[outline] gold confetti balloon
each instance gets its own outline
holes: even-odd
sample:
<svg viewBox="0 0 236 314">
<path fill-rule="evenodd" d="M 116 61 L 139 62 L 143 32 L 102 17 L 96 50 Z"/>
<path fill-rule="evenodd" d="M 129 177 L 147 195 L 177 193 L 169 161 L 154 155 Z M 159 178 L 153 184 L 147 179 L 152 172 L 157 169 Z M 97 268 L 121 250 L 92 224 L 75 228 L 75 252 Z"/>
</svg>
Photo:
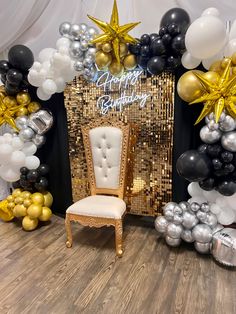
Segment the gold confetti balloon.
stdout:
<svg viewBox="0 0 236 314">
<path fill-rule="evenodd" d="M 25 231 L 31 231 L 37 228 L 38 224 L 38 220 L 37 218 L 33 218 L 27 215 L 27 216 L 24 217 L 22 221 L 22 226 Z"/>
<path fill-rule="evenodd" d="M 42 206 L 42 214 L 40 215 L 38 219 L 41 221 L 46 221 L 50 220 L 51 216 L 52 216 L 52 212 L 50 208 L 44 206 L 43 208 Z"/>
</svg>

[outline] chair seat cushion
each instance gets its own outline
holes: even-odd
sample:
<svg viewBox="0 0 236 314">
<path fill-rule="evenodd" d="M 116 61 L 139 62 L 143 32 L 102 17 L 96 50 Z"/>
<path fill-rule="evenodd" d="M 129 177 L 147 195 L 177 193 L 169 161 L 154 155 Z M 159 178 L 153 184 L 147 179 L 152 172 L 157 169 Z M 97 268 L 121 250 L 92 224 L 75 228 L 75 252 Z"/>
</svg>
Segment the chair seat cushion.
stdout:
<svg viewBox="0 0 236 314">
<path fill-rule="evenodd" d="M 121 218 L 126 209 L 126 205 L 124 201 L 121 199 L 113 196 L 93 195 L 95 196 L 90 196 L 78 201 L 72 205 L 67 209 L 66 213 L 80 215 L 97 217 L 108 218 L 118 219 Z"/>
</svg>

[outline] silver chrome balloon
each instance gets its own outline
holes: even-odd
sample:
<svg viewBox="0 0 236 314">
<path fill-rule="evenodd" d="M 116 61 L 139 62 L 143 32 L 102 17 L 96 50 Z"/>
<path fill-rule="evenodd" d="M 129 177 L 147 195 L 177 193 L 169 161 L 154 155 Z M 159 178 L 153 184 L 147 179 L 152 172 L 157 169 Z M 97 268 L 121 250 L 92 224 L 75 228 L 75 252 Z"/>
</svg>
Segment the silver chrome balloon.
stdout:
<svg viewBox="0 0 236 314">
<path fill-rule="evenodd" d="M 219 126 L 220 130 L 224 131 L 225 132 L 233 131 L 235 128 L 235 121 L 231 116 L 227 115 L 226 115 L 224 120 L 219 123 Z"/>
<path fill-rule="evenodd" d="M 204 203 L 201 204 L 201 211 L 205 212 L 209 212 L 210 208 L 210 205 L 209 204 L 204 202 Z"/>
<path fill-rule="evenodd" d="M 160 233 L 165 233 L 167 228 L 168 222 L 164 216 L 158 216 L 155 220 L 155 229 Z"/>
<path fill-rule="evenodd" d="M 212 247 L 211 252 L 214 258 L 220 263 L 227 266 L 236 266 L 236 229 L 229 228 L 225 228 L 220 231 L 216 232 L 213 236 L 212 243 Z"/>
<path fill-rule="evenodd" d="M 83 62 L 78 60 L 76 61 L 75 61 L 74 65 L 74 69 L 79 72 L 83 71 L 84 69 Z"/>
<path fill-rule="evenodd" d="M 195 249 L 200 253 L 202 254 L 206 254 L 210 252 L 210 248 L 211 246 L 209 242 L 208 243 L 194 242 Z"/>
<path fill-rule="evenodd" d="M 85 53 L 85 57 L 91 57 L 95 59 L 96 52 L 96 48 L 94 47 L 90 47 Z"/>
<path fill-rule="evenodd" d="M 70 31 L 70 35 L 74 40 L 78 40 L 80 39 L 81 31 L 80 25 L 76 24 L 72 24 L 71 27 Z"/>
<path fill-rule="evenodd" d="M 183 216 L 181 215 L 174 214 L 173 221 L 173 223 L 177 224 L 175 225 L 182 224 L 183 220 Z"/>
<path fill-rule="evenodd" d="M 52 127 L 53 123 L 53 118 L 52 114 L 49 111 L 42 109 L 30 115 L 28 124 L 30 128 L 34 130 L 37 134 L 41 135 L 45 133 Z"/>
<path fill-rule="evenodd" d="M 191 213 L 187 211 L 185 213 L 184 211 L 183 218 L 183 223 L 182 223 L 185 228 L 187 229 L 191 229 L 195 226 L 197 225 L 198 221 L 197 216 L 196 218 L 195 214 Z"/>
<path fill-rule="evenodd" d="M 200 205 L 196 202 L 192 202 L 194 203 L 191 203 L 190 208 L 192 212 L 196 212 L 200 209 Z"/>
<path fill-rule="evenodd" d="M 81 45 L 79 41 L 73 41 L 70 46 L 69 51 L 70 56 L 74 59 L 77 59 L 83 56 L 83 51 L 79 48 L 81 48 Z"/>
<path fill-rule="evenodd" d="M 16 125 L 19 130 L 20 130 L 27 127 L 28 119 L 28 117 L 26 116 L 19 116 L 21 117 L 17 117 L 15 120 Z"/>
<path fill-rule="evenodd" d="M 94 39 L 98 33 L 97 29 L 93 27 L 89 27 L 88 26 L 87 33 L 91 39 Z"/>
<path fill-rule="evenodd" d="M 206 222 L 204 222 L 212 228 L 212 229 L 215 228 L 218 222 L 218 220 L 215 214 L 211 213 L 208 213 L 207 215 Z"/>
<path fill-rule="evenodd" d="M 203 142 L 208 144 L 212 144 L 216 142 L 221 138 L 222 132 L 219 130 L 215 130 L 213 131 L 209 129 L 207 125 L 203 127 L 202 128 L 200 131 L 200 137 Z"/>
<path fill-rule="evenodd" d="M 165 213 L 165 217 L 168 221 L 172 221 L 174 217 L 174 215 L 173 210 L 166 210 Z"/>
<path fill-rule="evenodd" d="M 71 25 L 72 24 L 68 22 L 64 22 L 62 23 L 61 23 L 59 27 L 59 31 L 61 35 L 62 36 L 66 37 L 70 37 Z"/>
<path fill-rule="evenodd" d="M 28 141 L 32 139 L 34 137 L 35 133 L 32 128 L 28 127 L 27 128 L 21 129 L 19 133 L 19 135 L 20 139 L 24 141 Z"/>
<path fill-rule="evenodd" d="M 213 130 L 217 130 L 219 128 L 219 124 L 214 121 L 215 120 L 209 120 L 209 122 L 207 124 L 208 128 L 213 131 Z"/>
<path fill-rule="evenodd" d="M 207 219 L 207 213 L 200 210 L 196 213 L 196 217 L 203 223 L 206 223 Z"/>
<path fill-rule="evenodd" d="M 177 225 L 174 223 L 169 223 L 166 230 L 168 236 L 170 236 L 172 238 L 180 238 L 182 231 L 183 231 L 183 227 L 181 225 Z"/>
<path fill-rule="evenodd" d="M 83 66 L 87 68 L 89 68 L 94 64 L 94 60 L 91 56 L 89 57 L 85 57 L 83 61 Z"/>
<path fill-rule="evenodd" d="M 181 239 L 179 238 L 171 238 L 170 236 L 166 235 L 165 238 L 166 242 L 169 246 L 176 247 L 180 245 L 181 241 Z"/>
<path fill-rule="evenodd" d="M 236 131 L 232 131 L 224 134 L 223 135 L 221 139 L 221 143 L 224 149 L 228 150 L 232 152 L 236 152 Z"/>
<path fill-rule="evenodd" d="M 179 203 L 179 206 L 182 210 L 184 212 L 188 210 L 189 210 L 190 206 L 190 204 L 188 202 L 184 201 L 183 201 Z"/>
<path fill-rule="evenodd" d="M 194 240 L 192 236 L 192 231 L 187 229 L 184 229 L 181 234 L 181 237 L 184 241 L 189 243 L 194 242 Z"/>
<path fill-rule="evenodd" d="M 32 142 L 39 148 L 46 142 L 46 137 L 44 135 L 40 135 L 36 134 L 35 137 L 32 138 Z"/>
<path fill-rule="evenodd" d="M 181 215 L 183 212 L 182 208 L 178 205 L 176 205 L 173 210 L 174 212 L 174 214 L 179 215 Z"/>
<path fill-rule="evenodd" d="M 208 225 L 204 224 L 198 224 L 193 228 L 192 233 L 194 240 L 198 242 L 205 243 L 210 242 L 212 239 L 212 230 Z"/>
<path fill-rule="evenodd" d="M 80 43 L 81 47 L 80 45 L 80 48 L 82 51 L 86 51 L 88 48 L 89 44 L 87 40 L 81 40 Z"/>
<path fill-rule="evenodd" d="M 81 34 L 85 34 L 88 29 L 88 28 L 87 24 L 83 23 L 80 23 L 79 26 L 80 26 L 80 30 Z"/>
</svg>

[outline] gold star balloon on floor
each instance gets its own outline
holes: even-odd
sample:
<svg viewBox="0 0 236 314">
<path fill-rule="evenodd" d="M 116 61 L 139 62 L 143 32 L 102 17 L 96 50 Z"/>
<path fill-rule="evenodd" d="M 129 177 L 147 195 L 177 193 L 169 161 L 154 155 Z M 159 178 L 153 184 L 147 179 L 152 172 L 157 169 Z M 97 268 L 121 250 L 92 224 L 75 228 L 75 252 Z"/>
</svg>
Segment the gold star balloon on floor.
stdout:
<svg viewBox="0 0 236 314">
<path fill-rule="evenodd" d="M 97 44 L 97 47 L 102 49 L 97 53 L 96 59 L 99 69 L 105 69 L 110 65 L 110 72 L 115 75 L 117 74 L 121 74 L 123 66 L 121 63 L 121 58 L 124 58 L 128 53 L 127 43 L 133 44 L 137 43 L 137 40 L 127 33 L 130 31 L 141 22 L 130 23 L 123 25 L 119 25 L 119 17 L 116 0 L 114 0 L 112 14 L 110 19 L 110 23 L 105 22 L 93 17 L 88 15 L 88 16 L 104 33 L 97 36 L 91 43 Z M 128 64 L 129 69 L 134 68 L 136 65 L 135 59 L 130 57 L 128 61 L 129 65 Z M 115 60 L 112 60 L 111 52 L 113 52 Z"/>
<path fill-rule="evenodd" d="M 222 62 L 224 62 L 225 66 L 224 70 L 221 75 L 215 73 L 215 75 L 218 75 L 218 79 L 213 79 L 207 78 L 207 72 L 203 74 L 193 72 L 194 74 L 202 84 L 204 90 L 204 94 L 191 102 L 190 104 L 200 103 L 204 102 L 204 107 L 202 111 L 195 124 L 199 123 L 199 122 L 210 113 L 214 111 L 216 124 L 218 122 L 220 117 L 223 110 L 225 110 L 234 118 L 236 118 L 236 75 L 231 76 L 231 58 L 225 58 Z"/>
</svg>

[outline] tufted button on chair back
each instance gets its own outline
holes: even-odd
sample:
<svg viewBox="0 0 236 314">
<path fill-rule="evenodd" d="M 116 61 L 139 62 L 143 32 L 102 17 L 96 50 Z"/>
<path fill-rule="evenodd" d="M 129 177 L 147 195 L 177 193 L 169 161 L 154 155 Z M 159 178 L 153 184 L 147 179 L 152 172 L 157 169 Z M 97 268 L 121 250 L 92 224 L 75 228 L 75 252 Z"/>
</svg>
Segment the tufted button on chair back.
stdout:
<svg viewBox="0 0 236 314">
<path fill-rule="evenodd" d="M 114 127 L 106 126 L 108 127 L 98 127 L 91 130 L 89 132 L 90 143 L 92 152 L 92 156 L 95 178 L 97 188 L 115 189 L 119 188 L 120 170 L 121 160 L 122 138 L 122 133 L 121 129 Z"/>
</svg>

